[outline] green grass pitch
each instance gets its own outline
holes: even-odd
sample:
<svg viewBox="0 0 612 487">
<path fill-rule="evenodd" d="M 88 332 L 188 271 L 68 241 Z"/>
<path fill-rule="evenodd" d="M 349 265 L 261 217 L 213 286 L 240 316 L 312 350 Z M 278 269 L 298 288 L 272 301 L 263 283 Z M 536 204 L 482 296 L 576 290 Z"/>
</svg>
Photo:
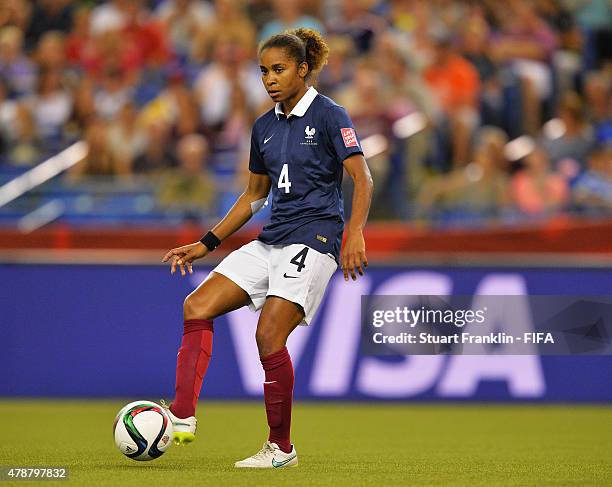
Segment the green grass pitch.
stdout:
<svg viewBox="0 0 612 487">
<path fill-rule="evenodd" d="M 0 399 L 0 466 L 22 466 L 65 465 L 70 468 L 70 480 L 59 485 L 115 486 L 180 485 L 249 485 L 333 486 L 350 485 L 473 486 L 612 485 L 612 406 L 578 406 L 457 404 L 443 405 L 419 404 L 295 403 L 293 437 L 298 451 L 300 464 L 297 468 L 259 471 L 233 469 L 233 462 L 257 451 L 265 440 L 267 431 L 263 403 L 201 402 L 198 410 L 199 428 L 196 443 L 186 447 L 171 447 L 162 458 L 149 462 L 135 462 L 121 455 L 115 448 L 111 432 L 114 415 L 127 401 L 21 401 Z M 29 485 L 33 482 L 0 482 L 0 486 L 10 484 Z"/>
</svg>

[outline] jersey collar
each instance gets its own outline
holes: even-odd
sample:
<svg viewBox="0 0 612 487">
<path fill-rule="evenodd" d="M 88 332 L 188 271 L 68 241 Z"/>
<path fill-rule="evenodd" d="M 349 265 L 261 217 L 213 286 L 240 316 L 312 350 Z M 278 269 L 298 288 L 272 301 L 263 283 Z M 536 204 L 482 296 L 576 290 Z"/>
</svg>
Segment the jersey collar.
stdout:
<svg viewBox="0 0 612 487">
<path fill-rule="evenodd" d="M 296 105 L 290 113 L 289 116 L 296 116 L 301 117 L 303 116 L 318 94 L 318 91 L 314 87 L 310 87 Z M 275 108 L 275 112 L 277 119 L 280 119 L 280 115 L 284 116 L 281 103 L 276 103 Z"/>
</svg>

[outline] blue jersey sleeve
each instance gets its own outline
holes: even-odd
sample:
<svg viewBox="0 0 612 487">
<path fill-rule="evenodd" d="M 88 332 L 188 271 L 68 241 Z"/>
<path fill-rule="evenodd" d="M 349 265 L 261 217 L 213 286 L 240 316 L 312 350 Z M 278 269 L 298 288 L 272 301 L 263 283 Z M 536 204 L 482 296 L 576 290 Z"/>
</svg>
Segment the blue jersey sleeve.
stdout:
<svg viewBox="0 0 612 487">
<path fill-rule="evenodd" d="M 260 174 L 268 174 L 267 170 L 264 163 L 263 157 L 259 148 L 258 135 L 257 137 L 256 126 L 254 126 L 252 130 L 251 139 L 250 153 L 249 166 L 249 171 L 253 173 Z"/>
<path fill-rule="evenodd" d="M 342 162 L 351 155 L 356 154 L 363 154 L 357 135 L 351 120 L 346 110 L 340 106 L 335 106 L 330 111 L 327 132 L 338 159 Z"/>
</svg>

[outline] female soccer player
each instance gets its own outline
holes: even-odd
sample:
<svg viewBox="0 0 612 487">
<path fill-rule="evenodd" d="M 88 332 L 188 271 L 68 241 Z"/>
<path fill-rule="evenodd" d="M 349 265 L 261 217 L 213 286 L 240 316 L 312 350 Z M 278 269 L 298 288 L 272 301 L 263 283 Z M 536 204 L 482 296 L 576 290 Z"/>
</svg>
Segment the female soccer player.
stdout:
<svg viewBox="0 0 612 487">
<path fill-rule="evenodd" d="M 174 442 L 182 444 L 194 441 L 196 428 L 195 407 L 212 351 L 213 319 L 247 305 L 254 310 L 261 310 L 256 332 L 256 342 L 265 374 L 264 395 L 270 433 L 268 440 L 256 455 L 235 463 L 236 467 L 277 468 L 297 465 L 296 449 L 289 440 L 294 376 L 291 359 L 285 345 L 288 337 L 298 324 L 309 325 L 320 303 L 329 280 L 341 262 L 345 280 L 363 275 L 367 262 L 363 232 L 372 195 L 372 180 L 354 129 L 345 110 L 309 85 L 310 79 L 327 63 L 328 47 L 318 32 L 310 29 L 298 29 L 270 37 L 258 48 L 263 84 L 276 106 L 256 120 L 252 132 L 249 168 L 250 179 L 244 192 L 222 220 L 198 242 L 170 250 L 163 258 L 163 263 L 172 258 L 171 274 L 178 268 L 183 276 L 193 272 L 192 263 L 215 249 L 222 241 L 241 227 L 263 206 L 272 189 L 271 220 L 256 239 L 228 255 L 184 301 L 184 333 L 177 360 L 176 396 L 169 409 L 174 426 Z M 355 187 L 345 245 L 339 257 L 344 224 L 341 185 L 343 166 L 353 179 Z"/>
</svg>

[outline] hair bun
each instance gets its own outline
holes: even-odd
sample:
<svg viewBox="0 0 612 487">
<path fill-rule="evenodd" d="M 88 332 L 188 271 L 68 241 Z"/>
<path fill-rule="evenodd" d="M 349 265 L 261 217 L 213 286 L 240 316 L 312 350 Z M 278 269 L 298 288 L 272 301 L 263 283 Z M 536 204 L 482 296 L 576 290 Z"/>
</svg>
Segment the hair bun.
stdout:
<svg viewBox="0 0 612 487">
<path fill-rule="evenodd" d="M 306 61 L 311 71 L 316 72 L 320 71 L 327 62 L 329 51 L 327 44 L 319 32 L 313 29 L 307 28 L 298 28 L 287 31 L 287 33 L 297 36 L 304 44 L 306 52 Z"/>
</svg>

